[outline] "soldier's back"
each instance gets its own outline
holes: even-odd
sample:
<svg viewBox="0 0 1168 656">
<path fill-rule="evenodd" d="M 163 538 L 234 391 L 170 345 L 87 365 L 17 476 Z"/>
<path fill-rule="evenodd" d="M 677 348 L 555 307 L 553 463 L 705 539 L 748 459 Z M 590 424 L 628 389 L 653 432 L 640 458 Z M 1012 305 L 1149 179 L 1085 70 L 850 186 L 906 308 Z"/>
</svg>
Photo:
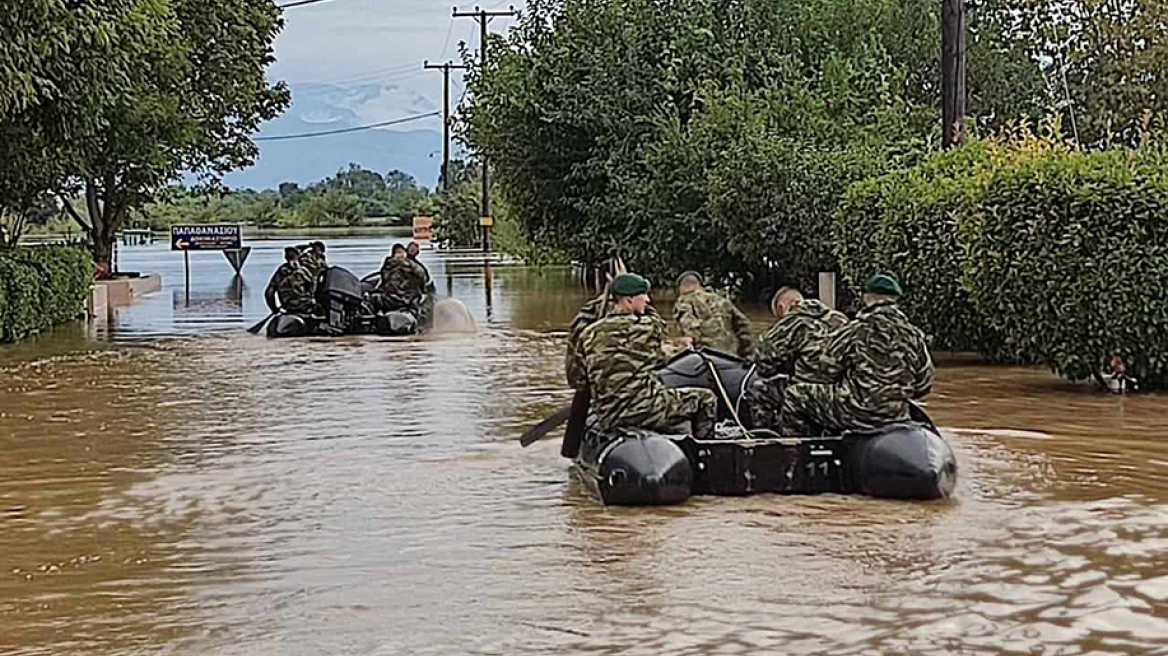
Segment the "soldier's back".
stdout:
<svg viewBox="0 0 1168 656">
<path fill-rule="evenodd" d="M 831 382 L 819 371 L 830 336 L 847 323 L 846 315 L 831 309 L 816 299 L 806 299 L 791 306 L 790 310 L 766 332 L 760 341 L 758 361 L 766 377 L 781 373 L 794 376 L 798 380 L 809 382 Z"/>
<path fill-rule="evenodd" d="M 927 392 L 932 383 L 933 367 L 926 339 L 922 331 L 913 325 L 895 304 L 887 303 L 866 308 L 859 313 L 856 320 L 839 332 L 833 340 L 831 350 L 842 355 L 844 362 L 844 382 L 855 411 L 863 418 L 903 418 L 907 411 L 906 402 Z"/>
<path fill-rule="evenodd" d="M 738 352 L 738 343 L 733 322 L 735 309 L 729 300 L 711 291 L 703 290 L 687 294 L 678 299 L 674 307 L 674 316 L 683 335 L 694 339 L 699 345 L 732 354 Z"/>
<path fill-rule="evenodd" d="M 581 337 L 581 351 L 588 382 L 592 388 L 593 408 L 603 425 L 611 425 L 623 408 L 628 408 L 640 397 L 652 396 L 661 384 L 651 369 L 660 362 L 662 344 L 664 337 L 664 325 L 659 317 L 651 315 L 622 314 L 608 316 L 587 327 Z"/>
</svg>

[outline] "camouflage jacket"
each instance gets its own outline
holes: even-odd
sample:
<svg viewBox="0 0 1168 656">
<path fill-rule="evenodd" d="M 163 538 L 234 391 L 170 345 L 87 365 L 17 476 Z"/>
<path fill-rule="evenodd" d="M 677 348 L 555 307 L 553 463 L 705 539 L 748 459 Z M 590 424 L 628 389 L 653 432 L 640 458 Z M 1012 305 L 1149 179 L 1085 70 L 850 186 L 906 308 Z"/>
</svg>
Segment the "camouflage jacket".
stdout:
<svg viewBox="0 0 1168 656">
<path fill-rule="evenodd" d="M 387 257 L 384 261 L 381 271 L 380 291 L 387 298 L 409 305 L 420 303 L 426 291 L 428 276 L 420 264 L 408 258 L 398 259 Z"/>
<path fill-rule="evenodd" d="M 587 382 L 587 376 L 580 347 L 581 336 L 586 328 L 609 315 L 614 305 L 614 300 L 608 291 L 586 302 L 581 308 L 570 325 L 567 340 L 567 347 L 565 357 L 565 370 L 568 383 L 572 388 L 582 388 Z M 657 311 L 651 306 L 647 306 L 645 314 L 654 317 L 658 317 Z"/>
<path fill-rule="evenodd" d="M 635 417 L 654 407 L 657 396 L 665 393 L 664 385 L 653 369 L 663 361 L 662 345 L 665 337 L 665 322 L 657 315 L 621 314 L 608 316 L 587 327 L 580 338 L 580 349 L 587 379 L 592 391 L 591 404 L 602 429 L 606 430 L 619 425 L 622 418 Z"/>
<path fill-rule="evenodd" d="M 845 315 L 828 307 L 817 299 L 806 299 L 796 303 L 761 337 L 756 353 L 760 374 L 767 378 L 780 374 L 787 374 L 802 382 L 827 382 L 815 369 L 831 334 L 846 325 L 847 319 Z"/>
<path fill-rule="evenodd" d="M 924 333 L 912 324 L 894 302 L 884 302 L 860 310 L 855 319 L 833 335 L 819 366 L 819 372 L 829 380 L 842 385 L 841 396 L 845 411 L 859 423 L 876 424 L 905 418 L 908 412 L 907 401 L 924 397 L 931 389 L 934 377 L 934 368 Z"/>
<path fill-rule="evenodd" d="M 300 264 L 307 270 L 314 284 L 320 274 L 327 266 L 326 258 L 323 254 L 319 255 L 314 251 L 310 249 L 305 251 L 300 255 L 299 260 Z"/>
<path fill-rule="evenodd" d="M 277 269 L 270 282 L 265 294 L 270 306 L 274 304 L 273 295 L 279 298 L 279 307 L 281 311 L 298 314 L 307 314 L 311 312 L 314 306 L 313 291 L 314 285 L 313 280 L 306 268 L 299 264 L 286 262 Z"/>
<path fill-rule="evenodd" d="M 745 357 L 751 354 L 754 344 L 750 331 L 749 319 L 729 300 L 711 291 L 704 290 L 687 294 L 677 299 L 673 311 L 674 318 L 679 325 L 682 335 L 693 339 L 696 346 L 701 346 Z"/>
</svg>

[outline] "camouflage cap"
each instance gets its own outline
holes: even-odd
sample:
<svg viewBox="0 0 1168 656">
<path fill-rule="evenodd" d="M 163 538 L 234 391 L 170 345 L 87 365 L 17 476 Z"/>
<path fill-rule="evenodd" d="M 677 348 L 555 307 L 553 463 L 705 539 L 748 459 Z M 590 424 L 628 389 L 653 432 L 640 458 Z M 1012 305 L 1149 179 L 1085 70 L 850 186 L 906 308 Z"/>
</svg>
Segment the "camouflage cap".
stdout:
<svg viewBox="0 0 1168 656">
<path fill-rule="evenodd" d="M 862 292 L 897 296 L 901 296 L 903 292 L 901 287 L 895 278 L 891 274 L 880 273 L 869 278 L 862 287 Z"/>
<path fill-rule="evenodd" d="M 676 286 L 680 287 L 684 280 L 690 277 L 695 278 L 699 284 L 704 284 L 704 278 L 699 272 L 692 270 L 687 270 L 680 274 L 676 280 Z"/>
<path fill-rule="evenodd" d="M 621 296 L 634 296 L 639 294 L 648 293 L 650 290 L 650 283 L 643 277 L 639 275 L 630 273 L 625 273 L 619 275 L 614 278 L 611 289 L 612 293 Z"/>
</svg>

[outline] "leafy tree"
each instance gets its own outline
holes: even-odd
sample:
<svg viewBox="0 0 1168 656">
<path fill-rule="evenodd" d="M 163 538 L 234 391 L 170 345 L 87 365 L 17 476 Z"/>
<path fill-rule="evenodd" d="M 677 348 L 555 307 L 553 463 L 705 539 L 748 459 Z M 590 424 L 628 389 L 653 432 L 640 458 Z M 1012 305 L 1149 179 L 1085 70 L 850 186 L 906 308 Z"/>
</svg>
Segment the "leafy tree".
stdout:
<svg viewBox="0 0 1168 656">
<path fill-rule="evenodd" d="M 281 25 L 278 8 L 264 0 L 121 0 L 69 3 L 34 0 L 29 11 L 16 12 L 13 28 L 34 43 L 42 39 L 55 44 L 32 58 L 16 55 L 16 82 L 0 82 L 0 88 L 17 90 L 5 106 L 21 108 L 15 116 L 5 118 L 5 134 L 15 130 L 29 136 L 21 142 L 5 144 L 14 151 L 43 153 L 45 160 L 59 162 L 59 173 L 51 179 L 53 192 L 83 191 L 86 212 L 72 215 L 91 234 L 96 265 L 108 271 L 116 229 L 182 170 L 193 171 L 212 183 L 225 172 L 251 163 L 258 152 L 250 137 L 261 121 L 275 117 L 288 103 L 288 93 L 282 85 L 270 86 L 263 75 L 272 58 L 272 42 Z M 80 39 L 60 34 L 76 29 Z"/>
<path fill-rule="evenodd" d="M 360 225 L 365 216 L 362 207 L 360 199 L 354 195 L 333 189 L 318 195 L 311 196 L 306 202 L 302 211 L 306 224 L 313 227 L 326 226 L 351 226 Z"/>
<path fill-rule="evenodd" d="M 477 163 L 469 160 L 457 159 L 450 160 L 449 166 L 451 182 L 451 188 L 453 188 L 479 179 L 480 173 Z M 441 189 L 445 188 L 445 179 L 440 175 L 438 188 Z"/>
<path fill-rule="evenodd" d="M 395 197 L 408 191 L 417 189 L 417 184 L 415 179 L 409 174 L 397 169 L 387 173 L 384 179 L 384 188 L 391 197 Z"/>
<path fill-rule="evenodd" d="M 1162 123 L 1168 110 L 1168 71 L 1164 63 L 1168 57 L 1168 0 L 1132 0 L 1121 2 L 1102 0 L 995 0 L 996 9 L 1004 15 L 1011 39 L 1029 52 L 1031 59 L 1045 63 L 1046 101 L 1062 115 L 1063 123 L 1080 143 L 1094 146 L 1112 144 L 1137 144 L 1157 121 Z"/>
</svg>

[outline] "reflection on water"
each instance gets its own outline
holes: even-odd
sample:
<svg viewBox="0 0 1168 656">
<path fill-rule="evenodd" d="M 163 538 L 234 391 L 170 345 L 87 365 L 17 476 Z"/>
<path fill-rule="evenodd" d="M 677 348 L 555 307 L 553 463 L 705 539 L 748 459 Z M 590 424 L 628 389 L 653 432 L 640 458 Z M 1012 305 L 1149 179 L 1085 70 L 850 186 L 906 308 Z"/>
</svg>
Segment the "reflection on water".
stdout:
<svg viewBox="0 0 1168 656">
<path fill-rule="evenodd" d="M 439 287 L 466 303 L 483 329 L 477 335 L 427 339 L 365 337 L 268 341 L 242 330 L 267 314 L 261 294 L 286 242 L 258 242 L 240 279 L 218 255 L 192 257 L 191 304 L 182 285 L 181 258 L 159 248 L 123 248 L 122 265 L 164 271 L 164 291 L 122 311 L 109 329 L 64 328 L 38 341 L 0 349 L 0 653 L 437 654 L 474 653 L 1149 654 L 1168 645 L 1168 491 L 1162 396 L 1115 397 L 1064 383 L 1039 370 L 951 363 L 942 368 L 929 407 L 957 449 L 963 473 L 955 502 L 904 503 L 843 496 L 703 498 L 673 509 L 600 508 L 570 476 L 553 439 L 521 450 L 513 438 L 569 398 L 562 386 L 562 332 L 584 296 L 563 271 L 494 266 L 488 288 L 480 263 L 428 252 L 423 256 Z M 362 273 L 376 269 L 389 241 L 330 241 L 329 259 Z"/>
</svg>

